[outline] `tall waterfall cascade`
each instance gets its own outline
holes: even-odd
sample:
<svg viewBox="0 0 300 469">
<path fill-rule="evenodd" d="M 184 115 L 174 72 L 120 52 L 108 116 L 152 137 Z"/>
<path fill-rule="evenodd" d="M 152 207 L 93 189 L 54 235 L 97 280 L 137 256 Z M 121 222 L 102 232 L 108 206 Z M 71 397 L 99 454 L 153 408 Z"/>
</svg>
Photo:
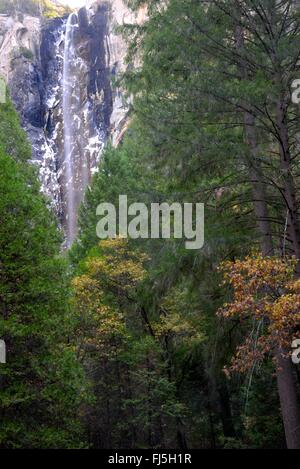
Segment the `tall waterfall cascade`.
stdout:
<svg viewBox="0 0 300 469">
<path fill-rule="evenodd" d="M 81 90 L 79 85 L 82 81 L 82 74 L 87 74 L 87 68 L 85 63 L 77 53 L 76 40 L 79 30 L 78 17 L 76 13 L 71 13 L 66 23 L 64 45 L 64 52 L 62 86 L 63 139 L 64 147 L 63 176 L 64 180 L 62 196 L 65 209 L 65 220 L 66 242 L 67 246 L 71 245 L 76 237 L 77 229 L 77 213 L 85 191 L 93 173 L 97 166 L 101 151 L 105 142 L 106 136 L 96 125 L 93 121 L 93 109 L 88 100 L 83 104 L 81 100 Z"/>
<path fill-rule="evenodd" d="M 125 99 L 123 90 L 114 86 L 115 77 L 126 70 L 126 43 L 115 31 L 115 25 L 127 22 L 143 21 L 144 12 L 136 18 L 130 13 L 123 0 L 89 0 L 84 7 L 66 17 L 49 19 L 24 13 L 18 15 L 4 14 L 0 15 L 0 75 L 6 77 L 12 98 L 21 118 L 21 123 L 32 144 L 32 161 L 39 169 L 42 190 L 48 199 L 65 233 L 65 246 L 70 247 L 76 237 L 78 228 L 78 211 L 88 185 L 97 170 L 103 149 L 109 139 L 115 146 L 120 142 L 128 124 L 128 104 Z M 24 55 L 15 52 L 19 51 L 29 51 Z"/>
<path fill-rule="evenodd" d="M 63 114 L 64 136 L 64 166 L 66 182 L 65 187 L 66 187 L 67 211 L 66 220 L 67 218 L 67 228 L 66 226 L 67 241 L 69 245 L 74 241 L 76 234 L 75 207 L 75 177 L 72 151 L 75 136 L 74 121 L 72 114 L 72 99 L 75 95 L 76 87 L 75 78 L 72 74 L 72 66 L 75 62 L 74 33 L 73 35 L 74 29 L 77 24 L 77 17 L 75 14 L 71 14 L 68 19 L 66 25 L 64 55 L 62 91 L 63 95 Z"/>
<path fill-rule="evenodd" d="M 73 13 L 64 21 L 63 30 L 62 71 L 58 86 L 54 90 L 54 94 L 61 93 L 58 97 L 60 112 L 56 119 L 57 129 L 53 136 L 55 141 L 56 153 L 60 150 L 64 155 L 60 163 L 59 176 L 61 219 L 66 235 L 65 247 L 70 247 L 76 238 L 78 227 L 78 211 L 88 185 L 91 181 L 93 175 L 97 170 L 103 149 L 109 138 L 116 144 L 119 137 L 122 133 L 126 123 L 127 109 L 121 90 L 114 89 L 112 85 L 113 77 L 123 68 L 126 51 L 122 42 L 112 33 L 111 16 L 112 12 L 107 2 L 92 2 L 92 8 L 83 7 L 77 13 Z"/>
</svg>

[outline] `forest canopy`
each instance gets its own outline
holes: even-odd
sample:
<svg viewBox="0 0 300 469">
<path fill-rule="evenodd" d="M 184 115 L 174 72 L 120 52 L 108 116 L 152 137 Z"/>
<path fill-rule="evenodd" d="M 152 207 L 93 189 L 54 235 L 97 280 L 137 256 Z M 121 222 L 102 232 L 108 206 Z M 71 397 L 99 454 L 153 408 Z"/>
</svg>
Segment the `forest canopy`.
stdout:
<svg viewBox="0 0 300 469">
<path fill-rule="evenodd" d="M 108 141 L 79 211 L 79 233 L 70 251 L 62 250 L 62 233 L 45 197 L 41 194 L 37 173 L 30 163 L 31 149 L 10 99 L 0 106 L 0 335 L 7 343 L 8 363 L 0 366 L 0 448 L 187 449 L 300 449 L 300 367 L 292 361 L 292 343 L 300 338 L 299 107 L 292 99 L 293 83 L 299 77 L 300 12 L 297 0 L 167 0 L 127 1 L 135 14 L 144 5 L 148 16 L 142 24 L 126 24 L 118 29 L 128 45 L 125 73 L 115 78 L 114 85 L 125 90 L 129 103 L 126 132 L 117 146 Z M 205 204 L 205 243 L 201 249 L 187 250 L 183 239 L 125 239 L 121 236 L 99 241 L 97 234 L 97 207 L 102 203 L 118 204 L 120 194 L 127 194 L 128 203 L 180 203 Z M 26 14 L 30 12 L 37 2 L 26 2 Z M 52 14 L 44 1 L 46 14 Z"/>
</svg>

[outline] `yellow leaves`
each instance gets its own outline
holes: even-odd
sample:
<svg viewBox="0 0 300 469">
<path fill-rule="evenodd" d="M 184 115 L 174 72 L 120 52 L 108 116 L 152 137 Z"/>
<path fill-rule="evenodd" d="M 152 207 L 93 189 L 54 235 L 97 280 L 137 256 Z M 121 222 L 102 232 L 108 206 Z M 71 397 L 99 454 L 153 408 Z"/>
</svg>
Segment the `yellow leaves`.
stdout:
<svg viewBox="0 0 300 469">
<path fill-rule="evenodd" d="M 95 298 L 100 299 L 102 295 L 101 289 L 99 283 L 94 279 L 87 275 L 83 275 L 72 280 L 72 285 L 74 294 L 73 297 L 73 303 L 76 307 L 79 314 L 85 314 L 86 312 L 95 308 Z"/>
<path fill-rule="evenodd" d="M 252 334 L 238 350 L 231 368 L 242 372 L 246 370 L 256 361 L 262 360 L 264 355 L 270 352 L 275 347 L 289 348 L 294 336 L 294 331 L 300 326 L 300 280 L 294 279 L 294 275 L 296 264 L 295 258 L 262 257 L 259 253 L 234 262 L 226 262 L 221 265 L 219 270 L 224 274 L 224 282 L 232 286 L 234 299 L 232 303 L 224 305 L 218 314 L 225 318 L 239 317 L 242 321 L 251 318 L 254 324 L 264 324 L 264 334 L 254 340 Z"/>
<path fill-rule="evenodd" d="M 200 340 L 201 336 L 197 330 L 188 319 L 187 319 L 182 315 L 172 312 L 173 313 L 168 312 L 165 316 L 162 316 L 159 322 L 154 325 L 153 329 L 158 337 L 168 335 L 175 336 L 183 338 L 196 338 Z"/>
<path fill-rule="evenodd" d="M 290 294 L 292 293 L 283 295 L 276 300 L 268 309 L 268 315 L 271 321 L 271 327 L 279 330 L 287 327 L 291 329 L 297 327 L 300 323 L 300 294 Z"/>
<path fill-rule="evenodd" d="M 90 276 L 86 275 L 81 275 L 83 276 L 77 277 L 72 281 L 72 285 L 77 295 L 82 294 L 86 295 L 84 296 L 89 296 L 94 294 L 94 292 L 99 290 L 99 285 L 97 281 L 97 280 L 91 278 Z"/>
<path fill-rule="evenodd" d="M 132 291 L 145 277 L 145 272 L 143 264 L 147 258 L 142 254 L 137 255 L 131 252 L 127 240 L 118 238 L 113 240 L 107 240 L 100 242 L 98 253 L 86 261 L 86 273 L 73 280 L 74 293 L 73 298 L 74 308 L 78 315 L 78 329 L 77 334 L 82 337 L 81 348 L 87 347 L 94 350 L 100 350 L 106 357 L 111 356 L 127 337 L 125 329 L 125 322 L 123 311 L 126 306 L 126 302 Z"/>
<path fill-rule="evenodd" d="M 293 280 L 289 282 L 288 282 L 286 286 L 288 290 L 295 293 L 299 293 L 300 295 L 300 279 L 296 279 L 298 280 Z"/>
<path fill-rule="evenodd" d="M 197 323 L 196 319 L 199 315 L 197 310 L 197 315 L 193 314 L 193 310 L 188 312 L 187 307 L 188 304 L 187 299 L 188 291 L 183 288 L 174 287 L 171 290 L 161 303 L 161 315 L 160 320 L 153 325 L 153 329 L 157 338 L 162 338 L 166 336 L 173 339 L 174 342 L 188 342 L 190 346 L 193 343 L 204 341 L 204 337 L 199 326 L 199 318 Z"/>
<path fill-rule="evenodd" d="M 89 259 L 87 263 L 87 267 L 92 276 L 100 279 L 107 284 L 109 283 L 123 289 L 128 290 L 137 286 L 145 278 L 146 272 L 144 268 L 144 264 L 148 259 L 146 255 L 142 253 L 136 255 L 129 250 L 128 240 L 119 238 L 102 241 L 100 245 L 102 255 L 98 257 Z"/>
</svg>

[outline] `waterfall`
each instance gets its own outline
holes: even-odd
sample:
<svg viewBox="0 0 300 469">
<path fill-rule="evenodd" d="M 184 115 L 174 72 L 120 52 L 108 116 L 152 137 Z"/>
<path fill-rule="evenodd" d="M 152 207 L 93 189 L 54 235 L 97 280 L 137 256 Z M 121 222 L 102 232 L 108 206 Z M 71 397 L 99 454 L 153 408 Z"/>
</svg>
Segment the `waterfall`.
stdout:
<svg viewBox="0 0 300 469">
<path fill-rule="evenodd" d="M 69 248 L 76 239 L 78 228 L 78 211 L 88 185 L 93 175 L 97 170 L 103 149 L 113 129 L 116 134 L 121 130 L 119 123 L 112 120 L 114 105 L 116 101 L 111 84 L 111 77 L 118 69 L 115 61 L 112 74 L 110 44 L 108 39 L 109 33 L 109 10 L 107 4 L 102 4 L 92 16 L 86 8 L 79 9 L 78 13 L 71 13 L 65 24 L 64 41 L 62 47 L 63 63 L 59 90 L 63 96 L 59 95 L 60 104 L 53 110 L 57 124 L 54 136 L 58 158 L 58 176 L 60 191 L 59 216 L 66 235 L 65 247 Z M 124 109 L 122 116 L 127 115 Z"/>
<path fill-rule="evenodd" d="M 12 31 L 6 27 L 10 22 L 14 23 L 14 17 L 3 17 L 3 42 L 0 57 L 0 67 L 5 76 L 11 74 L 10 83 L 10 90 L 12 98 L 21 115 L 21 121 L 32 145 L 32 161 L 39 169 L 42 190 L 51 204 L 60 226 L 65 232 L 64 247 L 70 247 L 77 235 L 77 213 L 87 188 L 98 168 L 103 150 L 110 137 L 115 145 L 121 140 L 127 125 L 128 108 L 123 90 L 113 86 L 114 77 L 125 71 L 127 66 L 124 59 L 126 52 L 126 45 L 119 35 L 115 34 L 112 26 L 115 22 L 120 24 L 125 13 L 124 6 L 119 10 L 119 1 L 105 2 L 87 0 L 86 6 L 71 14 L 68 18 L 52 18 L 44 22 L 32 17 L 20 15 L 18 30 Z M 13 67 L 9 59 L 13 54 L 16 41 L 25 46 L 29 45 L 34 55 L 33 59 L 16 60 Z M 18 35 L 21 30 L 27 31 L 26 35 Z"/>
<path fill-rule="evenodd" d="M 75 179 L 74 148 L 75 133 L 73 113 L 73 102 L 76 91 L 76 84 L 73 73 L 74 64 L 76 57 L 76 53 L 74 43 L 74 31 L 78 22 L 76 13 L 72 13 L 68 18 L 66 25 L 64 53 L 63 74 L 62 86 L 63 100 L 64 156 L 65 186 L 65 192 L 64 196 L 65 200 L 66 220 L 66 241 L 67 247 L 70 247 L 74 240 L 76 235 L 77 228 Z"/>
<path fill-rule="evenodd" d="M 65 35 L 62 84 L 62 92 L 63 96 L 62 103 L 64 150 L 62 188 L 63 225 L 66 233 L 66 248 L 70 247 L 76 238 L 77 228 L 78 209 L 84 197 L 85 191 L 98 164 L 101 151 L 107 137 L 100 127 L 103 120 L 102 115 L 97 127 L 95 118 L 101 113 L 95 110 L 95 104 L 99 98 L 102 107 L 102 98 L 101 92 L 96 86 L 94 91 L 89 94 L 91 68 L 89 50 L 80 48 L 83 33 L 80 29 L 78 13 L 72 13 L 68 18 L 66 25 Z M 100 64 L 103 68 L 104 61 Z"/>
</svg>

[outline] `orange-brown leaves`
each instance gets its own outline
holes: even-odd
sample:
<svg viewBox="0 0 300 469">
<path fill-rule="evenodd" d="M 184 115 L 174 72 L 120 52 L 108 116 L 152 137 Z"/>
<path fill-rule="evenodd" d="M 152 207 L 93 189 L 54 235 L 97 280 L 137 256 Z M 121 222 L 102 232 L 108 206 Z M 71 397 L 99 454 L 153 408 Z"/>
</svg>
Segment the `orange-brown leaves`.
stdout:
<svg viewBox="0 0 300 469">
<path fill-rule="evenodd" d="M 223 263 L 220 268 L 224 275 L 224 283 L 230 285 L 233 290 L 233 301 L 229 304 L 225 304 L 218 314 L 226 318 L 237 318 L 243 321 L 248 321 L 252 326 L 252 330 L 249 336 L 238 349 L 232 363 L 232 369 L 242 372 L 246 371 L 256 362 L 262 361 L 264 357 L 278 347 L 289 351 L 293 339 L 297 336 L 297 330 L 300 324 L 300 280 L 294 280 L 296 261 L 293 257 L 284 259 L 273 257 L 264 258 L 260 255 L 255 256 L 249 256 L 244 260 Z"/>
</svg>

